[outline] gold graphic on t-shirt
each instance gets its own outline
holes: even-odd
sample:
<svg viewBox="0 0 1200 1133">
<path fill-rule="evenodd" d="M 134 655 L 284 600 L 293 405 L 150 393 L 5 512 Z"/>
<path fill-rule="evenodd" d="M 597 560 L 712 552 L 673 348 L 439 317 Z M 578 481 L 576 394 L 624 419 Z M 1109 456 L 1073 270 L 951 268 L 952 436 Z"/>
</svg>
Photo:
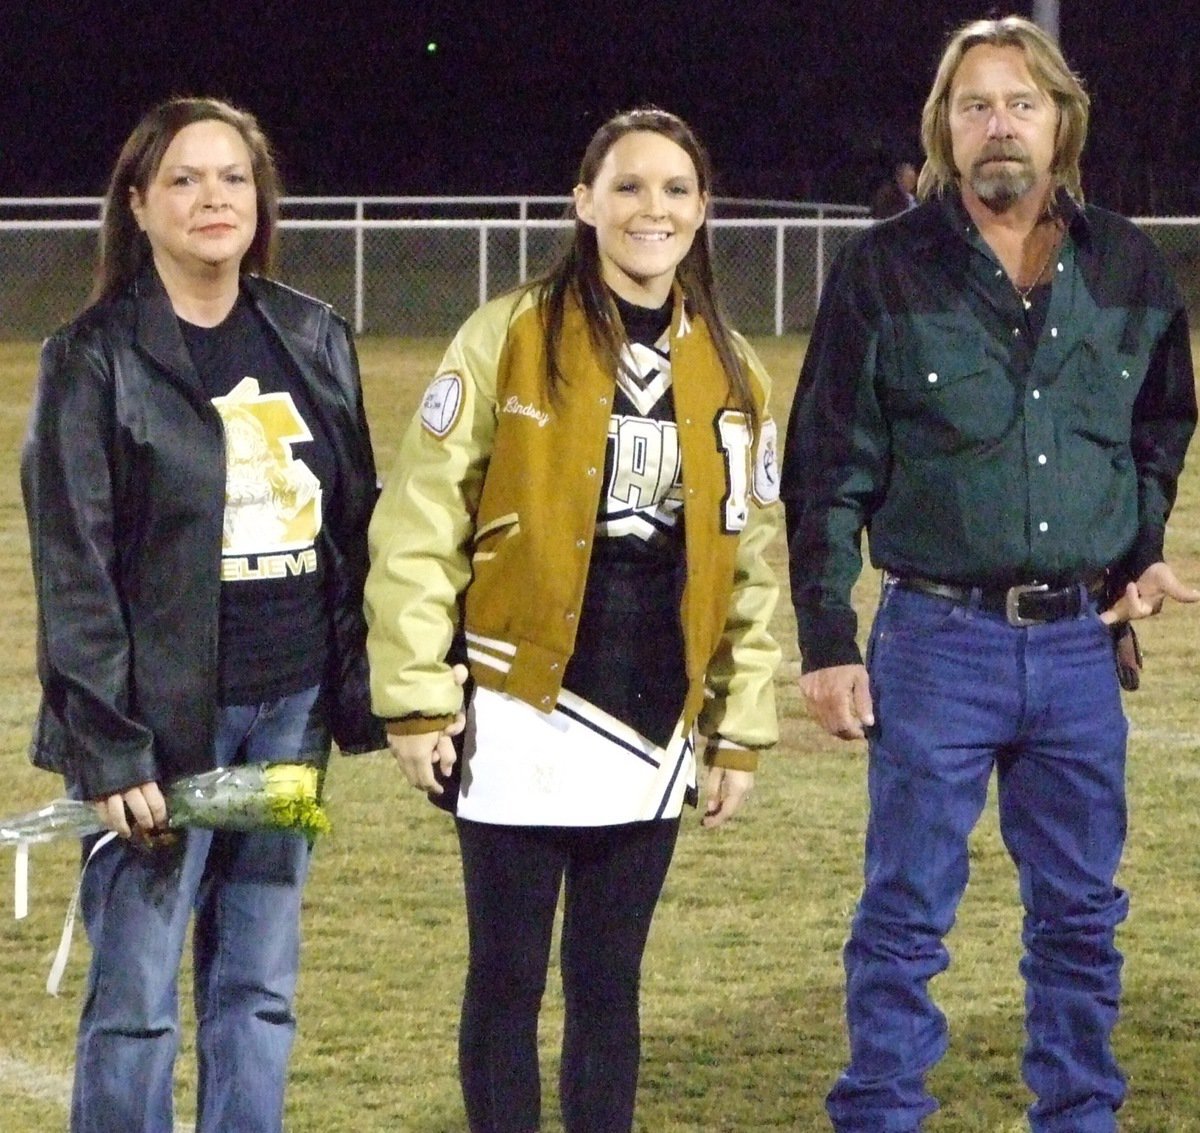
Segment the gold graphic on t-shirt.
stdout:
<svg viewBox="0 0 1200 1133">
<path fill-rule="evenodd" d="M 260 555 L 254 560 L 246 556 L 227 556 L 222 558 L 221 581 L 237 581 L 286 578 L 317 571 L 317 561 L 315 548 L 310 548 L 296 553 L 286 553 L 271 555 Z"/>
<path fill-rule="evenodd" d="M 258 380 L 247 376 L 227 395 L 212 399 L 224 426 L 226 442 L 226 495 L 223 529 L 222 580 L 280 578 L 316 570 L 314 542 L 322 521 L 322 490 L 319 480 L 304 462 L 293 457 L 292 445 L 314 439 L 289 393 L 261 394 Z"/>
</svg>

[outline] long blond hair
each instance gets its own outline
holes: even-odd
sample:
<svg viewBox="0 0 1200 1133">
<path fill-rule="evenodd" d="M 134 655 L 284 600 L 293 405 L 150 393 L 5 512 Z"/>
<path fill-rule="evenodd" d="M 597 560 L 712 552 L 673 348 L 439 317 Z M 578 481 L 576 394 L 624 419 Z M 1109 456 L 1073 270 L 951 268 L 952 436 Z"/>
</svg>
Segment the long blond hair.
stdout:
<svg viewBox="0 0 1200 1133">
<path fill-rule="evenodd" d="M 967 22 L 951 35 L 940 61 L 935 79 L 922 113 L 921 140 L 927 158 L 919 176 L 917 194 L 923 200 L 958 186 L 960 172 L 955 168 L 949 122 L 949 97 L 954 78 L 967 52 L 976 46 L 1014 47 L 1022 52 L 1036 85 L 1051 97 L 1059 113 L 1051 178 L 1054 189 L 1063 188 L 1079 203 L 1083 203 L 1080 160 L 1088 129 L 1090 99 L 1079 77 L 1070 69 L 1055 41 L 1033 22 L 1015 15 L 999 19 L 986 19 Z"/>
</svg>

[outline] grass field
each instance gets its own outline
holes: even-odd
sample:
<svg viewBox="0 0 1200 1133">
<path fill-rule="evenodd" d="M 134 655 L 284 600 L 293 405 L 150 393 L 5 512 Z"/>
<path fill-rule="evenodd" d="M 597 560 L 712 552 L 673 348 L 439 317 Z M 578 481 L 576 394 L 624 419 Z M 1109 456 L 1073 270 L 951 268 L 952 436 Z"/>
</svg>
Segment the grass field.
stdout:
<svg viewBox="0 0 1200 1133">
<path fill-rule="evenodd" d="M 783 601 L 775 625 L 786 655 L 778 680 L 783 742 L 764 762 L 754 798 L 732 826 L 709 834 L 689 815 L 652 935 L 644 973 L 644 1057 L 637 1128 L 644 1133 L 704 1133 L 824 1130 L 822 1098 L 844 1057 L 840 949 L 859 885 L 864 804 L 864 749 L 827 738 L 806 721 L 795 690 L 798 667 L 790 607 Z M 455 1034 L 466 943 L 456 846 L 449 820 L 407 787 L 386 757 L 335 758 L 327 783 L 334 832 L 318 845 L 306 901 L 304 959 L 287 1127 L 290 1133 L 460 1133 L 465 1127 L 456 1079 Z M 1197 641 L 1200 609 L 1176 609 L 1142 630 L 1147 663 L 1143 690 L 1126 698 L 1132 729 L 1130 760 L 1131 832 L 1121 880 L 1132 893 L 1132 914 L 1121 932 L 1127 994 L 1115 1042 L 1131 1082 L 1123 1133 L 1200 1133 L 1200 787 Z M 1018 1058 L 1023 1036 L 1016 881 L 989 808 L 972 842 L 972 881 L 950 942 L 954 963 L 933 987 L 950 1020 L 953 1047 L 933 1080 L 944 1109 L 927 1124 L 931 1133 L 1005 1133 L 1025 1128 Z M 42 990 L 78 869 L 74 846 L 54 844 L 32 848 L 31 915 L 21 923 L 11 919 L 10 855 L 0 860 L 0 1127 L 7 1133 L 62 1130 L 87 946 L 79 931 L 60 999 Z M 37 355 L 31 345 L 0 344 L 0 745 L 5 783 L 0 802 L 4 815 L 33 807 L 57 793 L 57 781 L 28 767 L 24 753 L 35 703 L 31 590 L 16 465 Z M 444 347 L 441 341 L 367 339 L 360 344 L 369 411 L 381 468 L 388 468 L 399 432 Z M 1184 579 L 1200 585 L 1200 468 L 1198 459 L 1183 483 L 1167 554 Z M 776 380 L 775 415 L 785 419 L 804 343 L 788 338 L 755 342 Z M 554 1091 L 562 1007 L 553 973 L 543 1023 L 546 1133 L 560 1131 Z M 179 1063 L 179 1115 L 184 1128 L 193 1111 L 194 1075 L 189 1022 Z M 876 579 L 860 584 L 861 612 L 869 615 Z M 782 544 L 774 561 L 785 578 Z"/>
</svg>

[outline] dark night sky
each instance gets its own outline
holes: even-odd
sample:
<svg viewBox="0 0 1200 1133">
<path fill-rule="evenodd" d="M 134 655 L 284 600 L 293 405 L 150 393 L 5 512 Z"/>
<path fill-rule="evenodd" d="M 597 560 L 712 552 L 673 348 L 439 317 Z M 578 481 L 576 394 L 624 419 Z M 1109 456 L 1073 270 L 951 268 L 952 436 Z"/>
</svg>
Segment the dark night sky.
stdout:
<svg viewBox="0 0 1200 1133">
<path fill-rule="evenodd" d="M 896 156 L 916 152 L 919 111 L 946 31 L 989 6 L 921 0 L 675 0 L 472 0 L 287 3 L 282 0 L 104 0 L 5 0 L 0 53 L 0 195 L 91 195 L 100 193 L 119 145 L 142 110 L 170 94 L 212 92 L 255 111 L 279 152 L 287 188 L 292 193 L 399 194 L 565 193 L 588 135 L 612 111 L 650 100 L 688 117 L 710 147 L 719 173 L 718 191 L 734 195 L 863 201 L 875 176 Z M 1200 211 L 1200 132 L 1193 109 L 1200 101 L 1199 3 L 1195 0 L 1061 0 L 1061 36 L 1065 51 L 1093 94 L 1093 136 L 1085 160 L 1085 187 L 1095 199 L 1130 211 Z M 994 11 L 1030 13 L 1024 1 Z"/>
</svg>

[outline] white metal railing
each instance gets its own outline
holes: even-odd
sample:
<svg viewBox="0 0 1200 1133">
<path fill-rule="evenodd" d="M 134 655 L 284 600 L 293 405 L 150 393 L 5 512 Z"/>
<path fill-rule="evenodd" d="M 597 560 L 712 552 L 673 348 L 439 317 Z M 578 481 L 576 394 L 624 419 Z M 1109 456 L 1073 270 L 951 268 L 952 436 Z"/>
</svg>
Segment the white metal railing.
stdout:
<svg viewBox="0 0 1200 1133">
<path fill-rule="evenodd" d="M 355 250 L 354 321 L 357 334 L 363 329 L 364 285 L 361 233 L 372 230 L 479 230 L 478 267 L 478 302 L 482 304 L 488 300 L 488 234 L 493 231 L 516 230 L 519 238 L 518 282 L 524 283 L 528 277 L 527 232 L 538 229 L 564 229 L 570 226 L 569 220 L 527 219 L 403 219 L 393 220 L 361 218 L 341 220 L 331 219 L 282 219 L 280 229 L 341 231 L 352 230 L 356 233 Z M 839 228 L 867 226 L 871 221 L 841 219 L 834 222 L 821 218 L 764 219 L 748 218 L 715 218 L 709 222 L 712 229 L 773 229 L 775 233 L 775 262 L 773 266 L 775 335 L 784 334 L 784 262 L 785 232 L 790 229 L 814 229 L 816 250 L 814 271 L 816 296 L 819 301 L 825 270 L 825 232 L 832 222 Z"/>
<path fill-rule="evenodd" d="M 280 229 L 353 233 L 353 275 L 352 320 L 357 334 L 366 327 L 366 271 L 364 237 L 371 230 L 477 231 L 475 298 L 480 305 L 489 298 L 491 234 L 514 230 L 517 234 L 516 282 L 525 282 L 529 275 L 529 234 L 538 230 L 564 229 L 571 223 L 564 212 L 569 199 L 561 196 L 429 197 L 294 197 L 282 198 Z M 730 199 L 717 202 L 710 224 L 715 237 L 728 230 L 768 230 L 774 233 L 772 262 L 767 265 L 759 251 L 752 266 L 755 276 L 770 280 L 773 330 L 776 335 L 786 332 L 788 273 L 785 252 L 789 232 L 812 230 L 811 257 L 803 269 L 811 278 L 814 309 L 821 296 L 829 256 L 826 237 L 832 231 L 844 232 L 872 224 L 859 207 L 832 204 Z M 0 234 L 9 231 L 65 231 L 98 229 L 101 197 L 0 198 Z M 458 208 L 508 211 L 508 216 L 397 216 L 371 214 L 418 209 L 445 210 Z M 1200 238 L 1200 217 L 1146 217 L 1134 219 L 1138 225 L 1194 229 L 1190 239 Z M 759 211 L 773 212 L 771 216 L 723 216 L 722 211 Z M 61 215 L 35 218 L 19 215 L 33 210 L 54 211 Z M 343 211 L 343 216 L 311 216 L 312 209 Z M 87 210 L 92 216 L 62 217 L 66 210 Z M 306 216 L 287 215 L 295 210 L 308 211 Z M 557 216 L 534 215 L 557 211 Z"/>
<path fill-rule="evenodd" d="M 297 206 L 365 208 L 370 207 L 426 207 L 496 205 L 515 208 L 519 217 L 527 215 L 529 205 L 567 206 L 572 198 L 562 195 L 449 196 L 388 196 L 384 195 L 334 196 L 289 195 L 279 199 L 282 210 Z M 832 202 L 816 202 L 755 198 L 714 198 L 713 204 L 718 207 L 754 208 L 779 212 L 803 212 L 815 215 L 862 215 L 867 211 L 864 206 Z M 0 197 L 0 208 L 21 209 L 25 208 L 74 207 L 99 210 L 104 198 L 96 196 L 72 197 Z"/>
<path fill-rule="evenodd" d="M 522 196 L 446 197 L 360 196 L 325 197 L 295 196 L 281 199 L 280 230 L 352 231 L 353 235 L 353 281 L 352 320 L 357 334 L 364 329 L 366 281 L 364 235 L 371 230 L 477 230 L 477 301 L 482 304 L 489 296 L 489 237 L 492 232 L 516 231 L 518 235 L 516 274 L 518 283 L 529 278 L 528 234 L 535 229 L 564 229 L 571 223 L 566 217 L 567 196 Z M 826 263 L 825 231 L 832 224 L 840 228 L 864 224 L 861 207 L 826 203 L 803 203 L 757 199 L 717 200 L 710 226 L 714 229 L 774 229 L 774 262 L 771 267 L 774 333 L 784 333 L 786 278 L 784 256 L 786 234 L 789 229 L 815 229 L 814 287 L 818 300 Z M 102 197 L 0 198 L 0 231 L 64 231 L 98 229 Z M 411 209 L 449 209 L 462 207 L 477 210 L 496 208 L 514 213 L 507 217 L 421 217 L 371 216 L 370 212 Z M 37 210 L 91 211 L 93 216 L 22 218 L 3 218 L 3 213 Z M 294 209 L 342 210 L 346 216 L 289 216 Z M 720 210 L 771 211 L 774 217 L 726 217 L 718 214 Z M 533 212 L 559 211 L 557 217 L 535 216 Z"/>
</svg>

